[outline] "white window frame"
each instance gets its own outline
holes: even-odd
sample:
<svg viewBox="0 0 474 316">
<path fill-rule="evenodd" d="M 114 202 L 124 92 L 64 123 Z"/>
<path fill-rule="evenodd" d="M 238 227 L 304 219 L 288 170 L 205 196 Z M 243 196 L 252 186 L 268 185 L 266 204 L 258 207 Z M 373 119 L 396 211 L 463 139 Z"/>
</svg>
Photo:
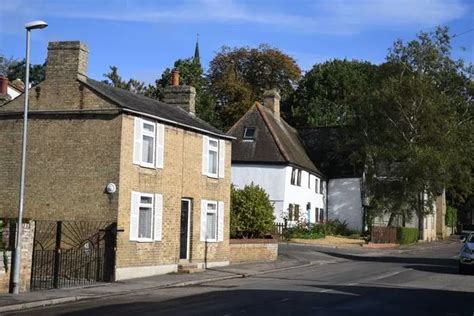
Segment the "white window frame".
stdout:
<svg viewBox="0 0 474 316">
<path fill-rule="evenodd" d="M 320 179 L 316 177 L 315 178 L 315 192 L 316 194 L 320 194 L 322 193 L 318 191 L 320 191 Z"/>
<path fill-rule="evenodd" d="M 224 178 L 225 174 L 225 140 L 220 140 L 216 138 L 212 138 L 207 136 L 203 136 L 203 157 L 202 155 L 203 163 L 203 167 L 202 174 L 208 177 L 215 178 Z M 211 174 L 210 170 L 210 161 L 211 163 L 210 154 L 211 151 L 216 153 L 217 160 L 216 163 L 216 172 Z M 211 146 L 211 142 L 216 142 L 218 146 Z"/>
<path fill-rule="evenodd" d="M 155 239 L 153 239 L 154 227 L 154 211 L 155 199 L 153 194 L 144 193 L 140 193 L 140 201 L 138 205 L 138 223 L 140 222 L 140 207 L 146 207 L 151 209 L 151 227 L 150 238 L 144 238 L 140 237 L 140 228 L 138 224 L 137 236 L 137 241 L 144 242 L 151 242 Z M 151 204 L 146 203 L 142 203 L 141 200 L 142 197 L 146 197 L 151 198 Z"/>
<path fill-rule="evenodd" d="M 200 242 L 210 242 L 214 243 L 223 242 L 225 238 L 224 235 L 225 224 L 224 222 L 225 212 L 224 201 L 204 200 L 204 198 L 201 202 L 201 213 Z M 216 234 L 215 238 L 207 238 L 207 215 L 209 212 L 208 205 L 212 204 L 216 206 L 215 215 L 216 213 Z M 214 209 L 210 212 L 214 213 Z"/>
<path fill-rule="evenodd" d="M 157 149 L 156 147 L 157 127 L 155 123 L 150 121 L 142 120 L 141 138 L 142 144 L 140 155 L 140 162 L 141 166 L 149 168 L 155 168 L 156 156 Z M 145 135 L 152 138 L 153 150 L 152 154 L 153 158 L 152 157 L 152 163 L 144 161 L 143 152 L 143 147 L 144 139 Z M 146 124 L 147 125 L 153 126 L 153 132 L 148 131 L 144 128 Z"/>
<path fill-rule="evenodd" d="M 297 179 L 298 169 L 293 167 L 292 168 L 290 179 L 290 183 L 291 185 L 295 185 L 296 187 L 297 183 Z"/>
<path fill-rule="evenodd" d="M 163 168 L 164 162 L 164 140 L 165 128 L 163 124 L 162 124 L 136 117 L 135 119 L 134 138 L 133 159 L 133 163 L 142 167 L 155 169 L 156 168 Z M 143 152 L 143 140 L 144 136 L 152 137 L 153 147 L 153 158 L 151 163 L 144 161 Z M 144 125 L 150 125 L 154 127 L 154 132 L 151 132 L 144 129 Z"/>
<path fill-rule="evenodd" d="M 153 242 L 162 240 L 162 229 L 163 207 L 163 197 L 161 194 L 157 194 L 137 192 L 132 191 L 132 197 L 130 215 L 130 234 L 129 241 L 146 242 Z M 140 227 L 139 228 L 140 216 L 140 207 L 151 207 L 151 237 L 147 238 L 139 237 Z M 151 203 L 142 203 L 141 200 L 142 197 L 146 197 L 151 198 Z M 136 231 L 134 234 L 134 224 Z M 136 200 L 134 203 L 134 198 Z"/>
<path fill-rule="evenodd" d="M 206 201 L 206 241 L 211 242 L 217 242 L 218 240 L 219 219 L 218 216 L 218 205 L 217 201 Z M 208 238 L 207 235 L 207 218 L 208 214 L 215 214 L 215 219 L 216 217 L 215 224 L 215 238 Z M 215 209 L 214 210 L 210 210 L 209 207 L 209 205 L 214 205 L 215 207 Z"/>
</svg>

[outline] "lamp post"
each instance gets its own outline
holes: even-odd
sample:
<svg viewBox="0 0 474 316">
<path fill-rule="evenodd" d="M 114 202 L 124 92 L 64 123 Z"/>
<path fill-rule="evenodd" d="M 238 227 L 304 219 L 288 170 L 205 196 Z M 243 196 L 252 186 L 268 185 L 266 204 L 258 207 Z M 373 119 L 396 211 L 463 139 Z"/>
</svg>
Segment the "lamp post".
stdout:
<svg viewBox="0 0 474 316">
<path fill-rule="evenodd" d="M 21 249 L 22 225 L 22 221 L 24 206 L 25 173 L 27 148 L 28 114 L 28 109 L 29 105 L 28 101 L 29 93 L 29 60 L 30 32 L 34 29 L 42 29 L 47 27 L 47 23 L 43 21 L 33 21 L 25 24 L 26 34 L 26 65 L 24 99 L 24 117 L 23 122 L 22 145 L 21 170 L 18 218 L 16 233 L 16 239 L 14 257 L 13 272 L 13 294 L 18 294 L 20 286 L 19 281 L 20 281 Z"/>
</svg>

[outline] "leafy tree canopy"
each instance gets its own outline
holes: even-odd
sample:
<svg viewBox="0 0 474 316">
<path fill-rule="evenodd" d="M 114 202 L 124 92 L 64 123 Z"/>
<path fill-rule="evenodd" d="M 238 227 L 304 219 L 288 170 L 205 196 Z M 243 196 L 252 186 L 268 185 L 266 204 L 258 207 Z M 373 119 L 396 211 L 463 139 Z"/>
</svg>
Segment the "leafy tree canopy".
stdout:
<svg viewBox="0 0 474 316">
<path fill-rule="evenodd" d="M 255 101 L 262 100 L 263 92 L 268 89 L 274 88 L 279 89 L 283 100 L 289 96 L 296 86 L 301 76 L 301 70 L 294 59 L 275 48 L 270 47 L 266 45 L 261 45 L 256 48 L 245 47 L 237 48 L 223 47 L 210 63 L 209 75 L 210 86 L 213 94 L 217 100 L 220 107 L 219 113 L 222 125 L 225 129 L 229 128 L 252 106 Z"/>
</svg>

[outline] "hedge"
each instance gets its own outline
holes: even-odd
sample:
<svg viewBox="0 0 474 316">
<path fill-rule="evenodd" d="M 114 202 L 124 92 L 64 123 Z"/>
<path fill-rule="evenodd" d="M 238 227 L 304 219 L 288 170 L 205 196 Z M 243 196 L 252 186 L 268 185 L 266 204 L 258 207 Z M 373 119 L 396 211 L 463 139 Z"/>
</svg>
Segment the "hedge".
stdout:
<svg viewBox="0 0 474 316">
<path fill-rule="evenodd" d="M 398 227 L 397 230 L 397 240 L 399 244 L 409 244 L 414 243 L 418 240 L 419 234 L 419 230 L 416 228 L 402 227 Z"/>
</svg>

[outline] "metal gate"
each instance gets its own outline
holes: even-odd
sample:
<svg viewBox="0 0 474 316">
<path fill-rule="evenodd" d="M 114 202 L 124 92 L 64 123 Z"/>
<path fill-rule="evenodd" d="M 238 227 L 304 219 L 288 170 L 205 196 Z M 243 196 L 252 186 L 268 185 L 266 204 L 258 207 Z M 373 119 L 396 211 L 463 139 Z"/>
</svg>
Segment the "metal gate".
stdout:
<svg viewBox="0 0 474 316">
<path fill-rule="evenodd" d="M 116 223 L 111 222 L 75 221 L 36 221 L 31 276 L 31 291 L 39 290 L 91 284 L 97 282 L 109 282 L 114 280 L 116 234 Z"/>
</svg>

